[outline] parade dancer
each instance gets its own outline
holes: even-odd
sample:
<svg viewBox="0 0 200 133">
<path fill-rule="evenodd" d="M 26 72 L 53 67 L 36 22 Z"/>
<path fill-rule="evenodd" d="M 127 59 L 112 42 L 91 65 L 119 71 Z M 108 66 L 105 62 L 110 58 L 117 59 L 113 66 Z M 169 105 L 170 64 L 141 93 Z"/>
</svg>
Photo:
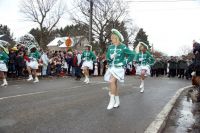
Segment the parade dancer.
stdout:
<svg viewBox="0 0 200 133">
<path fill-rule="evenodd" d="M 35 45 L 31 45 L 30 47 L 29 45 L 30 52 L 28 58 L 26 59 L 27 69 L 29 74 L 29 78 L 26 80 L 29 81 L 33 80 L 33 76 L 36 77 L 35 78 L 34 83 L 40 82 L 39 81 L 37 74 L 38 65 L 38 61 L 40 57 L 40 55 L 38 51 L 37 50 Z M 32 73 L 33 75 L 32 77 Z"/>
<path fill-rule="evenodd" d="M 8 84 L 6 78 L 6 74 L 5 74 L 8 70 L 7 65 L 6 65 L 8 61 L 9 57 L 4 46 L 0 44 L 0 74 L 3 80 L 3 84 L 0 86 L 7 86 Z"/>
<path fill-rule="evenodd" d="M 83 61 L 83 63 L 81 68 L 83 71 L 83 75 L 84 73 L 85 79 L 84 81 L 87 85 L 90 81 L 89 80 L 89 70 L 92 70 L 93 68 L 93 60 L 96 60 L 96 56 L 95 55 L 91 50 L 91 46 L 89 45 L 85 45 L 85 49 L 82 54 L 81 58 Z"/>
<path fill-rule="evenodd" d="M 111 32 L 112 32 L 111 37 L 112 44 L 109 46 L 106 54 L 107 64 L 108 62 L 108 68 L 104 76 L 104 80 L 109 82 L 110 84 L 110 92 L 111 90 L 110 96 L 110 100 L 108 105 L 107 108 L 109 110 L 115 107 L 119 107 L 120 103 L 118 91 L 119 87 L 118 89 L 117 81 L 122 82 L 124 82 L 124 77 L 125 73 L 124 66 L 128 63 L 132 61 L 135 55 L 135 52 L 130 50 L 129 49 L 126 45 L 122 43 L 124 40 L 123 36 L 122 35 L 118 30 L 114 29 L 112 29 Z"/>
<path fill-rule="evenodd" d="M 154 63 L 155 60 L 154 59 L 151 54 L 147 51 L 148 47 L 145 43 L 141 42 L 139 42 L 139 52 L 135 57 L 135 62 L 136 62 L 138 66 L 136 68 L 136 74 L 139 75 L 140 75 L 141 79 L 140 92 L 143 93 L 144 91 L 144 84 L 145 76 L 150 75 L 150 68 Z"/>
</svg>

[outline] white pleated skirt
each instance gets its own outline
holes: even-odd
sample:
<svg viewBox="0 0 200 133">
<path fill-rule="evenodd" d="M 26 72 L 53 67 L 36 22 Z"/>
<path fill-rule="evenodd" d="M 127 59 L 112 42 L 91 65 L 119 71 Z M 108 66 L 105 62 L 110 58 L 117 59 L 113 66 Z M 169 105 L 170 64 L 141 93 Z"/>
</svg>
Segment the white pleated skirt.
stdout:
<svg viewBox="0 0 200 133">
<path fill-rule="evenodd" d="M 32 69 L 37 70 L 39 65 L 37 61 L 33 60 L 34 61 L 31 60 L 30 62 L 26 62 L 26 65 Z"/>
<path fill-rule="evenodd" d="M 112 76 L 113 76 L 120 82 L 124 82 L 124 79 L 125 71 L 123 67 L 115 68 L 117 67 L 110 67 L 112 68 L 108 68 L 104 76 L 104 80 L 108 82 L 110 82 L 111 75 Z"/>
<path fill-rule="evenodd" d="M 7 72 L 8 70 L 7 66 L 2 60 L 0 63 L 0 71 L 3 72 Z"/>
<path fill-rule="evenodd" d="M 81 69 L 85 69 L 83 68 L 87 67 L 91 70 L 93 70 L 93 62 L 91 61 L 84 61 L 82 65 Z"/>
<path fill-rule="evenodd" d="M 146 75 L 144 76 L 149 76 L 150 74 L 150 66 L 148 65 L 140 65 L 136 67 L 136 75 L 141 75 L 142 70 L 146 70 Z"/>
</svg>

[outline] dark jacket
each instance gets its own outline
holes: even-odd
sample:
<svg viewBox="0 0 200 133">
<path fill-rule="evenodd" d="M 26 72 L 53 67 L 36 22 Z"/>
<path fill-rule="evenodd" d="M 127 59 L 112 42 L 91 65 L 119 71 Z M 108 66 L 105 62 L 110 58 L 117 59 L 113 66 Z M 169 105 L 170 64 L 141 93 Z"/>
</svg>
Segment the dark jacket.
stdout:
<svg viewBox="0 0 200 133">
<path fill-rule="evenodd" d="M 188 66 L 186 61 L 184 60 L 179 60 L 177 64 L 177 68 L 180 69 L 187 69 Z"/>
<path fill-rule="evenodd" d="M 169 63 L 169 69 L 177 69 L 177 62 L 173 60 L 170 60 Z"/>
</svg>

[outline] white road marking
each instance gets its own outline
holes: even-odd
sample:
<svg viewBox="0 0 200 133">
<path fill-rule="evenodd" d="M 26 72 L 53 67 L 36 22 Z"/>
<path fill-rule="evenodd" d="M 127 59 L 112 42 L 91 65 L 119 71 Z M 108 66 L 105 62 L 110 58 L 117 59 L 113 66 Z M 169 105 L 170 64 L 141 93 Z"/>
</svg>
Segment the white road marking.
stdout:
<svg viewBox="0 0 200 133">
<path fill-rule="evenodd" d="M 101 81 L 92 81 L 89 83 L 95 83 L 102 84 L 100 83 L 104 84 L 109 82 Z"/>
<path fill-rule="evenodd" d="M 4 100 L 7 99 L 20 97 L 27 96 L 35 95 L 40 94 L 51 92 L 56 91 L 56 92 L 59 90 L 47 90 L 49 91 L 44 91 L 36 92 L 28 93 L 16 95 L 13 96 L 1 97 L 0 100 Z M 68 90 L 76 88 L 79 88 L 85 86 L 91 85 L 95 85 L 108 83 L 109 82 L 101 81 L 91 81 L 93 82 L 89 82 L 91 83 L 89 84 L 86 85 L 86 84 L 79 86 L 75 86 L 70 88 L 62 89 L 63 90 Z M 134 85 L 129 82 L 126 82 L 125 84 L 124 82 L 122 86 L 125 86 Z M 105 90 L 109 90 L 109 88 L 108 87 L 104 87 L 101 89 Z M 16 85 L 14 85 L 18 87 L 16 88 L 22 88 L 20 86 Z M 133 86 L 132 88 L 139 88 L 134 86 Z"/>
<path fill-rule="evenodd" d="M 46 93 L 56 91 L 56 92 L 59 90 L 47 90 L 49 91 L 44 91 L 38 92 L 28 93 L 16 95 L 13 96 L 1 97 L 0 100 L 3 100 L 13 98 L 21 97 L 25 96 L 29 96 L 33 95 Z M 70 88 L 62 89 L 63 90 L 68 90 L 76 88 L 79 88 L 85 86 L 92 85 L 96 84 L 94 85 L 100 84 L 107 83 L 105 82 L 93 81 L 92 83 L 94 84 L 90 84 L 86 85 L 85 84 L 80 86 L 75 86 Z"/>
<path fill-rule="evenodd" d="M 45 93 L 49 91 L 42 91 L 44 92 L 39 92 L 31 93 L 23 94 L 12 96 L 5 97 L 1 97 L 0 100 L 2 100 L 6 99 L 19 97 L 32 95 Z"/>
<path fill-rule="evenodd" d="M 109 90 L 109 87 L 102 87 L 103 90 Z"/>
<path fill-rule="evenodd" d="M 135 89 L 139 89 L 139 86 L 132 86 L 129 88 Z M 102 87 L 102 90 L 109 90 L 109 87 Z"/>
</svg>

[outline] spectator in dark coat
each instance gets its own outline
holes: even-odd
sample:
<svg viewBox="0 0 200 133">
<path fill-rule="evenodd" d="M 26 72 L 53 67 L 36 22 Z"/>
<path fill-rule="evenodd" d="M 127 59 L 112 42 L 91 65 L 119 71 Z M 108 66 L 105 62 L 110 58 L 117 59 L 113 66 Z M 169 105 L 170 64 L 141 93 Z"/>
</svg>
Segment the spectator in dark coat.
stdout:
<svg viewBox="0 0 200 133">
<path fill-rule="evenodd" d="M 9 53 L 9 57 L 8 68 L 8 76 L 12 78 L 15 78 L 16 76 L 16 55 L 17 47 L 13 47 L 13 49 L 12 47 Z"/>
<path fill-rule="evenodd" d="M 24 57 L 26 54 L 26 50 L 24 46 L 19 46 L 21 47 L 18 46 L 19 49 L 18 49 L 16 57 L 16 69 L 17 73 L 16 71 L 17 74 L 16 74 L 18 78 L 23 77 L 24 77 L 24 73 L 23 72 L 26 66 L 26 61 L 25 63 Z"/>
<path fill-rule="evenodd" d="M 196 75 L 199 76 L 200 76 L 200 44 L 198 42 L 194 41 L 193 42 L 193 53 L 195 57 L 194 63 L 195 69 L 194 67 L 194 71 L 196 71 Z"/>
<path fill-rule="evenodd" d="M 75 72 L 76 80 L 80 80 L 81 78 L 81 55 L 76 49 L 73 54 L 72 63 L 72 67 L 74 68 Z"/>
<path fill-rule="evenodd" d="M 66 60 L 66 61 L 68 65 L 68 75 L 71 75 L 71 71 L 72 63 L 72 59 L 73 53 L 72 52 L 68 52 L 68 54 Z"/>
<path fill-rule="evenodd" d="M 176 75 L 177 63 L 174 57 L 171 57 L 171 60 L 169 60 L 169 73 L 168 77 L 175 77 Z"/>
<path fill-rule="evenodd" d="M 187 67 L 187 62 L 188 61 L 184 60 L 184 58 L 182 58 L 178 61 L 177 66 L 179 70 L 179 78 L 184 78 L 185 74 L 185 70 L 186 70 L 188 66 Z"/>
</svg>

